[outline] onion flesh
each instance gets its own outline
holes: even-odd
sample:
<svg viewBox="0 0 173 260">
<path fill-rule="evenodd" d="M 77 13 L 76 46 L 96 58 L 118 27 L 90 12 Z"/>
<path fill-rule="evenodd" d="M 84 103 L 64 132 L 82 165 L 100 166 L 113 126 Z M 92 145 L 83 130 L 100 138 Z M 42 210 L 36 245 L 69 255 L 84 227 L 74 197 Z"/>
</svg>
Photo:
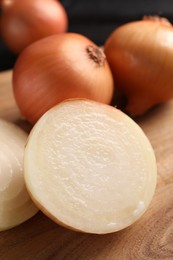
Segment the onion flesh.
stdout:
<svg viewBox="0 0 173 260">
<path fill-rule="evenodd" d="M 17 126 L 4 120 L 0 119 L 0 231 L 6 230 L 16 226 L 22 223 L 30 218 L 37 213 L 38 210 L 32 201 L 29 196 L 24 182 L 23 169 L 23 161 L 24 149 L 28 135 L 22 130 Z"/>
<path fill-rule="evenodd" d="M 32 198 L 40 209 L 49 217 L 57 223 L 72 229 L 84 232 L 101 234 L 114 232 L 122 229 L 132 224 L 141 217 L 148 207 L 155 191 L 157 174 L 154 152 L 149 141 L 141 129 L 132 119 L 122 112 L 113 107 L 92 101 L 86 100 L 75 99 L 65 101 L 46 112 L 35 125 L 30 134 L 26 148 L 24 160 L 25 176 L 25 182 Z"/>
</svg>

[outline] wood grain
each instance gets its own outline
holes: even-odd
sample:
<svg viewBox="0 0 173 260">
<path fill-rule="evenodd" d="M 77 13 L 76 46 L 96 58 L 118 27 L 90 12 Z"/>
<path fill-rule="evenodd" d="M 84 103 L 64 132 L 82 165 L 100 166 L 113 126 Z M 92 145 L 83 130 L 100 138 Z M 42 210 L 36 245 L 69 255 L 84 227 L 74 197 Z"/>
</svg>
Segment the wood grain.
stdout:
<svg viewBox="0 0 173 260">
<path fill-rule="evenodd" d="M 40 212 L 28 221 L 17 227 L 0 233 L 0 260 L 28 260 L 32 259 L 43 260 L 47 259 L 88 260 L 149 260 L 153 259 L 160 260 L 169 260 L 173 259 L 173 101 L 155 108 L 143 117 L 136 119 L 137 122 L 142 128 L 150 140 L 156 155 L 158 170 L 158 181 L 155 195 L 149 208 L 140 220 L 131 226 L 119 232 L 106 235 L 94 235 L 78 233 L 61 227 L 54 223 Z M 11 81 L 11 71 L 0 74 L 0 116 L 16 123 L 29 130 L 29 124 L 21 117 L 13 96 Z"/>
</svg>

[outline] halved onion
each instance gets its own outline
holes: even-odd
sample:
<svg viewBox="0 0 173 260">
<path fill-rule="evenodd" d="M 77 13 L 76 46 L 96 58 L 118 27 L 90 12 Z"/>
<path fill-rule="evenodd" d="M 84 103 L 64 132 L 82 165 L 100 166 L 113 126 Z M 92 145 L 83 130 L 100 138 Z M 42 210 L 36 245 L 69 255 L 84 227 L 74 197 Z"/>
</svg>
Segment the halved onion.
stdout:
<svg viewBox="0 0 173 260">
<path fill-rule="evenodd" d="M 27 135 L 24 131 L 14 124 L 1 119 L 0 120 L 0 231 L 4 230 L 9 229 L 20 224 L 33 216 L 38 210 L 32 201 L 29 196 L 24 182 L 23 171 L 23 161 L 24 149 L 27 139 Z"/>
<path fill-rule="evenodd" d="M 33 199 L 39 208 L 49 217 L 56 222 L 69 228 L 84 232 L 101 234 L 108 233 L 120 230 L 130 225 L 140 218 L 148 207 L 153 196 L 156 184 L 156 163 L 154 153 L 149 141 L 141 129 L 132 119 L 122 112 L 113 107 L 92 101 L 79 99 L 74 99 L 63 102 L 46 112 L 35 125 L 30 134 L 26 148 L 24 160 L 25 176 L 25 181 L 28 189 Z"/>
</svg>

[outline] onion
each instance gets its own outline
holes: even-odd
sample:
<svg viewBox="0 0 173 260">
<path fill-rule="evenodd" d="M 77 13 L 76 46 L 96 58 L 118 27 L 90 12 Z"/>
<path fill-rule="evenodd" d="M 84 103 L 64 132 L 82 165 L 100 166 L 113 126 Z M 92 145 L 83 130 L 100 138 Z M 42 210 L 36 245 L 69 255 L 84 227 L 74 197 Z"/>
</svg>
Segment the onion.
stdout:
<svg viewBox="0 0 173 260">
<path fill-rule="evenodd" d="M 64 32 L 67 30 L 68 20 L 66 12 L 64 8 L 61 3 L 55 0 L 2 0 L 1 34 L 7 46 L 15 53 L 20 53 L 25 47 L 29 45 L 33 42 L 50 35 Z"/>
<path fill-rule="evenodd" d="M 13 82 L 14 94 L 18 105 L 24 117 L 26 117 L 30 122 L 34 123 L 50 108 L 65 99 L 78 97 L 91 99 L 105 103 L 110 103 L 113 91 L 113 80 L 111 71 L 102 50 L 89 39 L 82 35 L 74 33 L 66 33 L 62 34 L 51 36 L 34 43 L 24 50 L 16 62 L 13 73 Z"/>
<path fill-rule="evenodd" d="M 140 21 L 136 21 L 125 24 L 114 30 L 112 34 L 108 38 L 105 44 L 104 49 L 114 77 L 116 92 L 121 93 L 127 98 L 127 103 L 125 109 L 129 114 L 137 115 L 141 115 L 147 112 L 151 108 L 157 104 L 165 102 L 168 100 L 173 98 L 173 79 L 172 75 L 173 67 L 173 27 L 166 19 L 157 17 L 144 17 L 144 19 Z"/>
<path fill-rule="evenodd" d="M 150 203 L 155 190 L 157 173 L 154 153 L 149 141 L 141 129 L 132 119 L 122 112 L 111 106 L 87 100 L 73 99 L 75 100 L 67 100 L 47 111 L 34 126 L 29 136 L 24 156 L 25 182 L 30 195 L 40 210 L 57 223 L 72 229 L 84 232 L 101 234 L 114 232 L 122 229 L 132 224 L 143 215 Z"/>
<path fill-rule="evenodd" d="M 30 218 L 39 211 L 31 200 L 29 196 L 24 182 L 23 171 L 23 161 L 24 149 L 26 142 L 27 138 L 27 134 L 17 126 L 4 120 L 0 119 L 0 231 L 8 229 L 18 225 Z"/>
</svg>

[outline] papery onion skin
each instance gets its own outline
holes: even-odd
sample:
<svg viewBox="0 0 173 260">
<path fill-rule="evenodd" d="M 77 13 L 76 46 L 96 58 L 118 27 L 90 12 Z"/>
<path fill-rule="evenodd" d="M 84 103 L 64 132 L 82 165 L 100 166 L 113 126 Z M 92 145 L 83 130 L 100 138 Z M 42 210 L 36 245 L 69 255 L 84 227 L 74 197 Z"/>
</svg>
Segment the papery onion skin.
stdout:
<svg viewBox="0 0 173 260">
<path fill-rule="evenodd" d="M 11 51 L 17 54 L 21 52 L 25 47 L 29 45 L 33 42 L 50 35 L 60 33 L 67 31 L 68 25 L 68 19 L 66 11 L 60 2 L 53 0 L 2 0 L 2 6 L 1 29 L 1 34 L 4 41 L 8 47 Z"/>
<path fill-rule="evenodd" d="M 131 22 L 123 25 L 113 31 L 106 41 L 104 47 L 105 52 L 112 71 L 117 91 L 122 93 L 127 99 L 127 103 L 125 109 L 125 111 L 132 115 L 140 115 L 144 114 L 155 105 L 161 103 L 165 102 L 173 97 L 173 79 L 172 75 L 173 69 L 173 27 L 165 18 L 153 17 L 145 17 L 143 20 Z"/>
<path fill-rule="evenodd" d="M 51 36 L 34 43 L 25 49 L 19 57 L 15 65 L 13 72 L 13 87 L 15 98 L 23 116 L 32 123 L 34 123 L 50 108 L 60 102 L 68 98 L 86 98 L 109 104 L 111 101 L 113 93 L 113 77 L 103 51 L 89 39 L 82 35 L 74 33 L 66 33 L 62 34 Z"/>
</svg>

